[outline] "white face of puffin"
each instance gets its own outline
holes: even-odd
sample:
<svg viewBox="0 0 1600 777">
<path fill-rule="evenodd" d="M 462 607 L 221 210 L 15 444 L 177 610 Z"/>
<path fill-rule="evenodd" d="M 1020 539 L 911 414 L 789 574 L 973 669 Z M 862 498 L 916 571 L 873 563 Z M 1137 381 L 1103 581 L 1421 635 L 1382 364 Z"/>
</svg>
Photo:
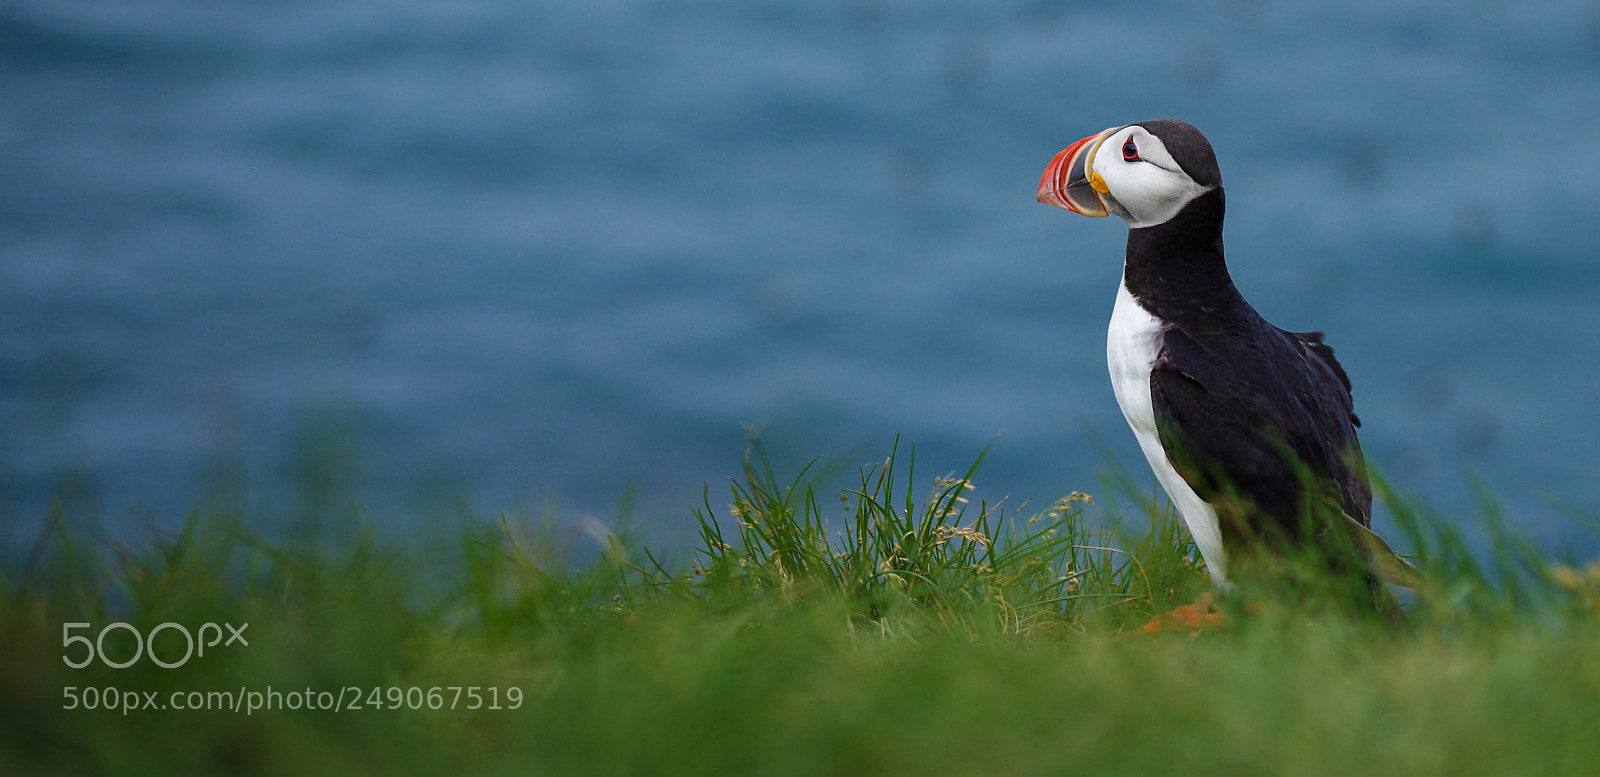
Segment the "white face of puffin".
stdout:
<svg viewBox="0 0 1600 777">
<path fill-rule="evenodd" d="M 1174 160 L 1159 138 L 1138 125 L 1129 125 L 1111 134 L 1094 150 L 1091 162 L 1092 172 L 1090 183 L 1102 196 L 1106 209 L 1124 218 L 1131 228 L 1151 227 L 1169 221 L 1191 201 L 1210 190 L 1191 179 Z"/>
</svg>

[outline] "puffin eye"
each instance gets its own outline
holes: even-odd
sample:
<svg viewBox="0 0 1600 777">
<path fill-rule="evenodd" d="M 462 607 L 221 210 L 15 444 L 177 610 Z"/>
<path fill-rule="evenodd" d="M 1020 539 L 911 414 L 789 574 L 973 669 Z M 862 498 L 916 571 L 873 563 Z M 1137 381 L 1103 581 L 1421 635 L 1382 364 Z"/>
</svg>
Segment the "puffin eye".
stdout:
<svg viewBox="0 0 1600 777">
<path fill-rule="evenodd" d="M 1132 162 L 1140 160 L 1137 147 L 1133 139 L 1129 138 L 1123 145 L 1121 150 L 1124 161 Z"/>
</svg>

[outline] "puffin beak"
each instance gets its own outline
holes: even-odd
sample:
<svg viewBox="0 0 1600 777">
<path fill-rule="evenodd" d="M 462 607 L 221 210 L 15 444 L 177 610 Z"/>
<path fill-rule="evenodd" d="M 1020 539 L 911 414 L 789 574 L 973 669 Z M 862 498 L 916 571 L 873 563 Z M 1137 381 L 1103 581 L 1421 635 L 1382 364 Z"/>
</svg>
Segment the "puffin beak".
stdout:
<svg viewBox="0 0 1600 777">
<path fill-rule="evenodd" d="M 1123 127 L 1113 127 L 1075 142 L 1054 156 L 1042 175 L 1037 200 L 1042 203 L 1059 207 L 1090 217 L 1107 217 L 1108 211 L 1100 194 L 1106 190 L 1098 175 L 1091 174 L 1095 154 L 1103 140 Z"/>
</svg>

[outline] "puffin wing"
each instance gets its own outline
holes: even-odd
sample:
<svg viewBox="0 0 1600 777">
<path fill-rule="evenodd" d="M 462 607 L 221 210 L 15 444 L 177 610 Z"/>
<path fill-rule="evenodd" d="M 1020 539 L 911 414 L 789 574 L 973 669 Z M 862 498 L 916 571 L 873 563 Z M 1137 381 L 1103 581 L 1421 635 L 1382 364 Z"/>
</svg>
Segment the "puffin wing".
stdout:
<svg viewBox="0 0 1600 777">
<path fill-rule="evenodd" d="M 1218 368 L 1219 361 L 1179 330 L 1168 330 L 1161 354 L 1151 372 L 1152 400 L 1161 442 L 1173 466 L 1202 499 L 1220 508 L 1217 513 L 1247 523 L 1246 529 L 1259 533 L 1264 529 L 1298 533 L 1306 485 L 1324 489 L 1321 499 L 1328 507 L 1329 530 L 1350 540 L 1365 559 L 1369 572 L 1379 580 L 1420 590 L 1425 578 L 1370 528 L 1371 489 L 1362 467 L 1347 379 L 1320 336 L 1283 333 L 1306 359 L 1263 384 L 1258 374 L 1235 374 Z M 1238 496 L 1246 500 L 1242 510 L 1228 508 Z M 1313 385 L 1304 384 L 1305 375 L 1313 376 Z"/>
<path fill-rule="evenodd" d="M 1222 355 L 1206 348 L 1180 328 L 1168 328 L 1150 378 L 1153 404 L 1162 444 L 1174 466 L 1202 498 L 1214 504 L 1231 496 L 1243 497 L 1254 520 L 1268 520 L 1292 531 L 1301 518 L 1307 484 L 1333 488 L 1325 498 L 1359 525 L 1370 526 L 1371 491 L 1361 467 L 1348 381 L 1319 335 L 1294 335 L 1263 323 L 1253 337 L 1224 339 L 1217 345 L 1229 351 Z"/>
<path fill-rule="evenodd" d="M 1320 434 L 1329 435 L 1321 439 L 1338 439 L 1340 448 L 1334 471 L 1342 502 L 1348 515 L 1364 528 L 1370 528 L 1372 492 L 1356 430 L 1362 424 L 1354 411 L 1350 379 L 1334 355 L 1334 350 L 1324 343 L 1322 332 L 1298 333 L 1282 332 L 1299 346 L 1319 391 L 1314 395 L 1323 419 L 1318 425 Z"/>
</svg>

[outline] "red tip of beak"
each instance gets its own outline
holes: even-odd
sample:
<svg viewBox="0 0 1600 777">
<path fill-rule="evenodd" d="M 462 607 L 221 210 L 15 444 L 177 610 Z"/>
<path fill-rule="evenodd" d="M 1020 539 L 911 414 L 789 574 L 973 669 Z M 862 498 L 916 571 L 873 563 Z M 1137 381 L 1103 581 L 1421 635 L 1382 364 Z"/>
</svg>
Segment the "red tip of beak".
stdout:
<svg viewBox="0 0 1600 777">
<path fill-rule="evenodd" d="M 1087 168 L 1098 145 L 1098 141 L 1108 133 L 1102 132 L 1079 140 L 1055 155 L 1042 174 L 1037 200 L 1042 203 L 1067 209 L 1085 216 L 1098 217 L 1108 215 L 1107 209 L 1098 194 L 1088 183 Z"/>
</svg>

